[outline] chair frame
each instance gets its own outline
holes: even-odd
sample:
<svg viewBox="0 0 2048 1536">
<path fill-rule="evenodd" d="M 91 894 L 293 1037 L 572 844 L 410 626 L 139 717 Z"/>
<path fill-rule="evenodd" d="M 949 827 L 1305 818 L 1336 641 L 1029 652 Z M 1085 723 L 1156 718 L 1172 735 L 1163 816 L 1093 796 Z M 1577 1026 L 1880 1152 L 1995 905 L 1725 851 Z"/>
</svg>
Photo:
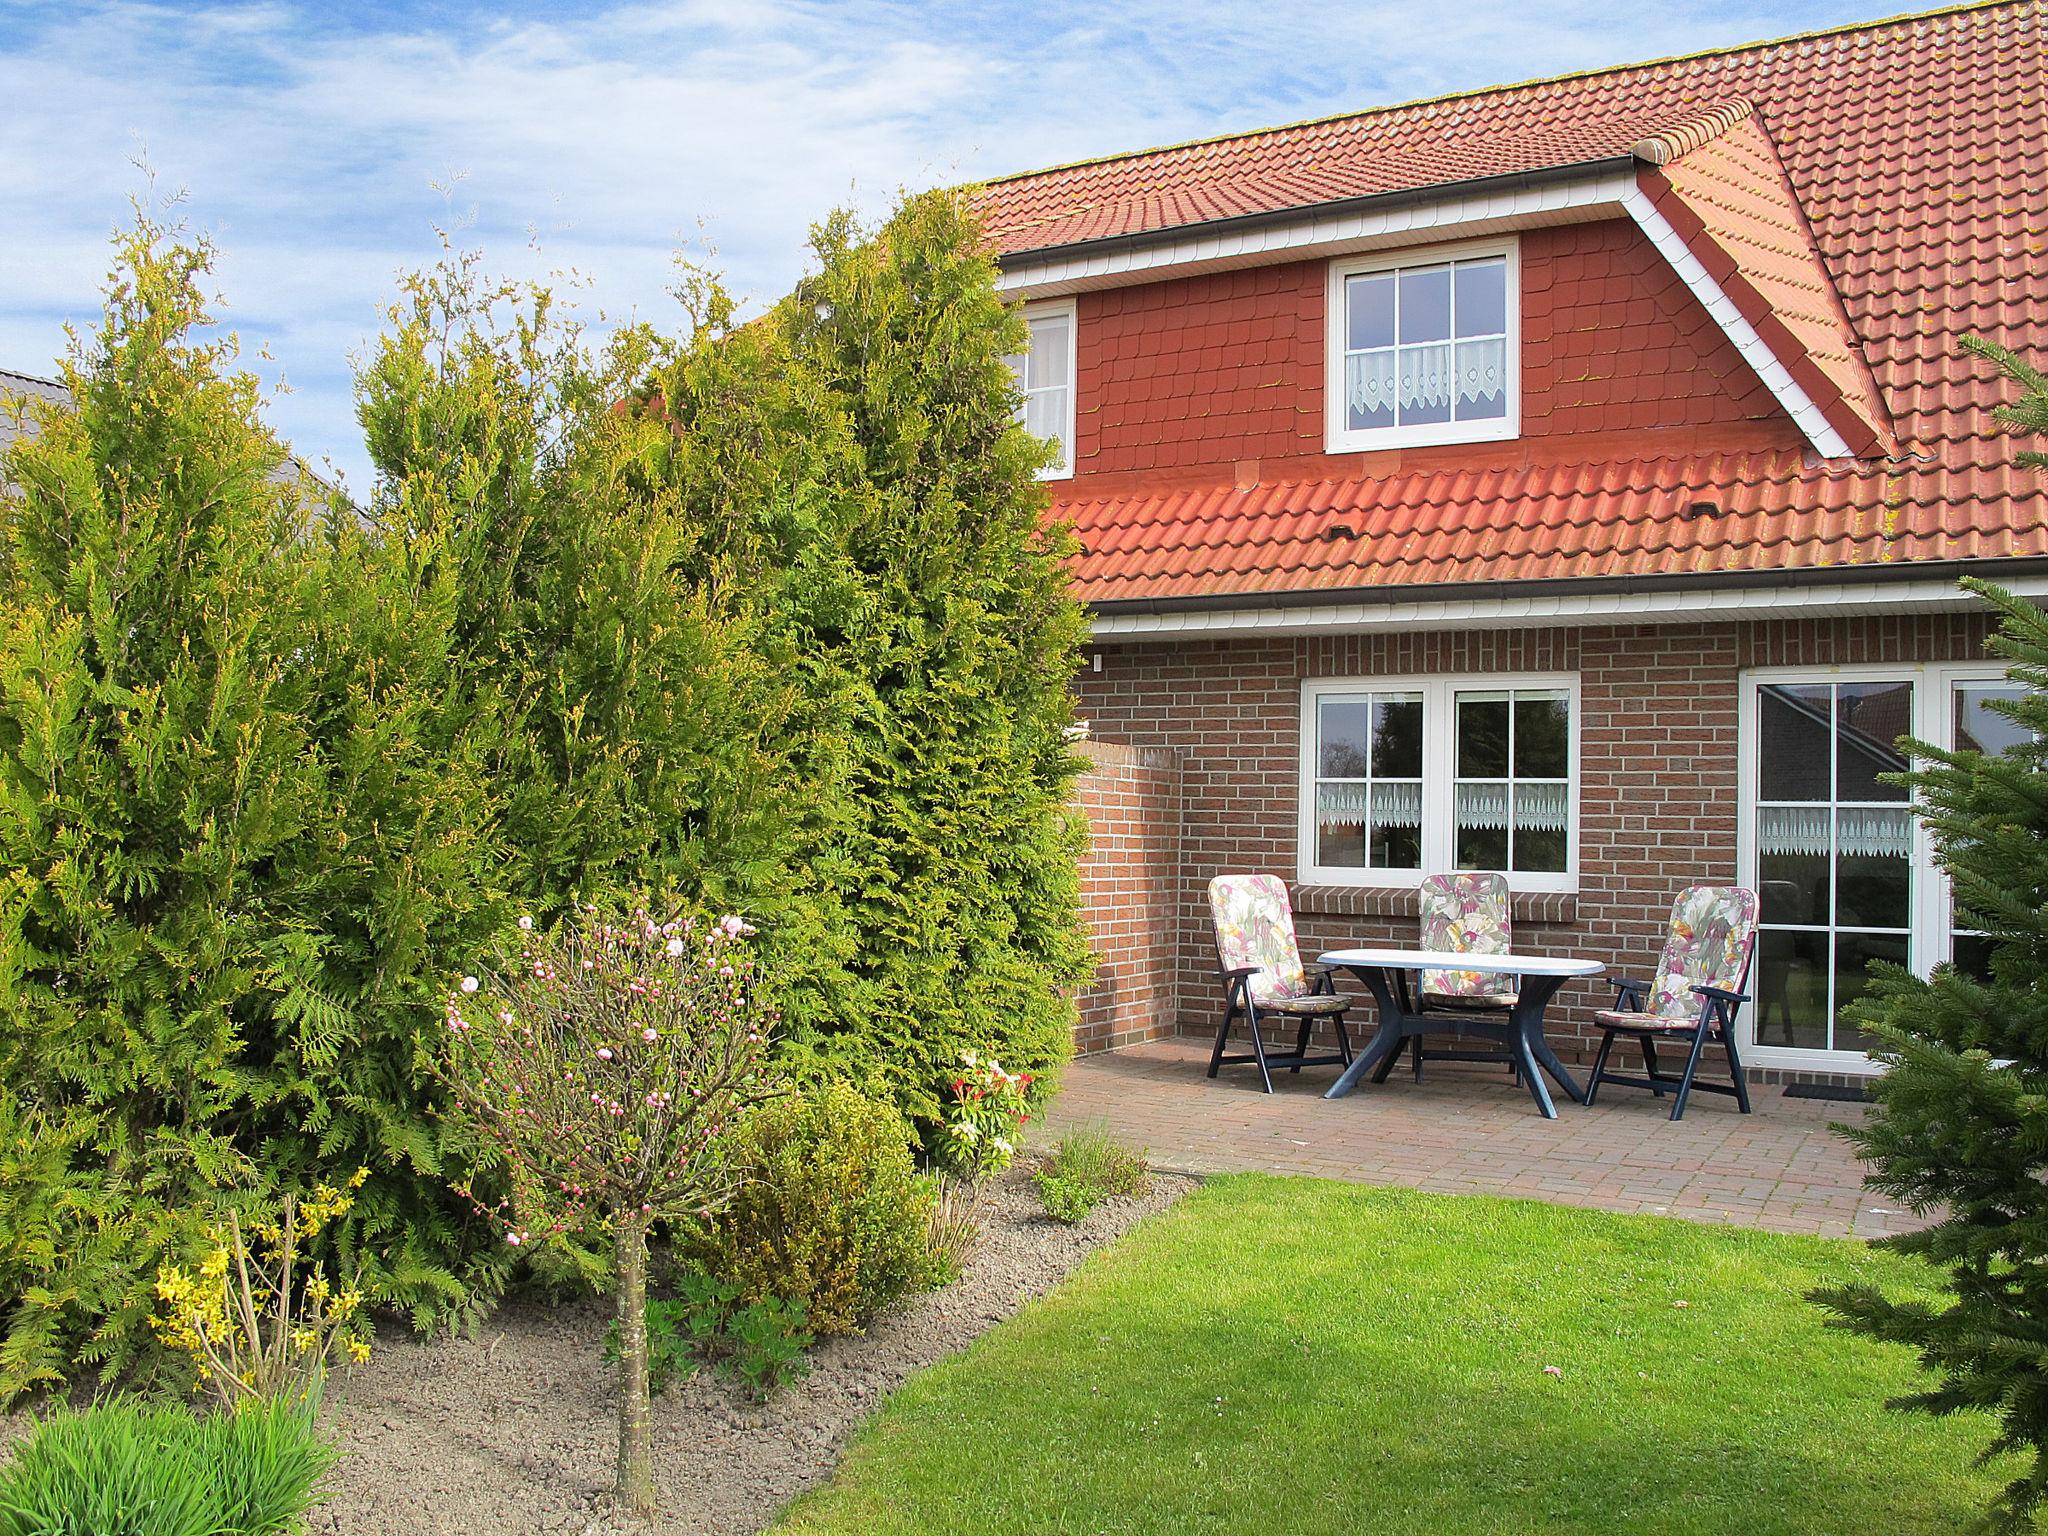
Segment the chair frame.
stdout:
<svg viewBox="0 0 2048 1536">
<path fill-rule="evenodd" d="M 1251 980 L 1265 969 L 1254 965 L 1224 970 L 1220 972 L 1226 991 L 1226 1002 L 1206 1075 L 1214 1080 L 1223 1064 L 1257 1063 L 1265 1093 L 1273 1093 L 1272 1068 L 1284 1068 L 1298 1074 L 1303 1066 L 1350 1065 L 1354 1057 L 1344 1021 L 1348 1009 L 1310 1013 L 1288 1009 L 1285 999 L 1260 1003 L 1251 992 Z M 1260 1032 L 1261 1016 L 1298 1017 L 1301 1021 L 1295 1050 L 1280 1056 L 1267 1051 Z M 1337 1037 L 1338 1051 L 1334 1054 L 1310 1055 L 1311 1033 L 1318 1019 L 1330 1019 Z M 1312 962 L 1303 962 L 1303 972 L 1313 983 L 1312 996 L 1336 996 L 1331 968 Z M 1225 1053 L 1230 1029 L 1239 1017 L 1245 1018 L 1251 1046 L 1249 1052 Z"/>
<path fill-rule="evenodd" d="M 1591 1107 L 1603 1082 L 1645 1088 L 1661 1099 L 1668 1091 L 1675 1095 L 1669 1119 L 1681 1120 L 1694 1090 L 1733 1096 L 1742 1114 L 1752 1113 L 1744 1068 L 1735 1039 L 1735 1020 L 1740 1006 L 1752 1000 L 1747 992 L 1697 984 L 1691 989 L 1701 999 L 1700 1020 L 1688 1033 L 1600 1020 L 1603 1037 L 1586 1087 L 1585 1104 Z M 1625 1033 L 1638 1041 L 1644 1060 L 1644 1076 L 1610 1073 L 1606 1067 L 1616 1038 Z M 1709 1043 L 1724 1048 L 1731 1073 L 1729 1084 L 1696 1081 L 1702 1052 Z M 1659 1037 L 1690 1041 L 1685 1067 L 1676 1077 L 1661 1071 L 1655 1045 Z M 1616 1010 L 1642 1013 L 1653 984 L 1623 979 L 1617 980 Z M 1737 985 L 1746 989 L 1754 953 Z"/>
</svg>

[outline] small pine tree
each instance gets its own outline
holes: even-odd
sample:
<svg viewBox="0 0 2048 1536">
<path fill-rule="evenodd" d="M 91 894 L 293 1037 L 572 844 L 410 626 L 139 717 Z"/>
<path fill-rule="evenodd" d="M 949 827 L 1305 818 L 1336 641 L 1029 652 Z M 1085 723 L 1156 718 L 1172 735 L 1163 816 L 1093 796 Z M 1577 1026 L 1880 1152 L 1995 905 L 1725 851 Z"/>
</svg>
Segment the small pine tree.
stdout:
<svg viewBox="0 0 2048 1536">
<path fill-rule="evenodd" d="M 1846 1132 L 1870 1167 L 1871 1185 L 1936 1219 L 1919 1231 L 1883 1239 L 1884 1245 L 1923 1257 L 1947 1273 L 1944 1305 L 1888 1298 L 1869 1285 L 1816 1292 L 1836 1326 L 1915 1348 L 1938 1381 L 1895 1405 L 1943 1414 L 1976 1408 L 1997 1415 L 2000 1428 L 1985 1456 L 2030 1451 L 2031 1466 L 2004 1489 L 1986 1519 L 1994 1530 L 2026 1530 L 2048 1494 L 2048 1111 L 2048 772 L 2048 613 L 1979 580 L 1964 583 L 1998 609 L 2002 623 L 1990 644 L 2024 694 L 1993 706 L 2031 733 L 2031 739 L 1995 756 L 1909 743 L 1918 767 L 1904 776 L 1954 887 L 1958 926 L 1979 930 L 1989 942 L 1989 977 L 1984 981 L 1945 966 L 1924 981 L 1899 968 L 1883 968 L 1858 1009 L 1858 1024 L 1883 1042 L 1887 1071 L 1873 1084 L 1877 1105 L 1867 1122 Z M 2024 398 L 1998 415 L 2022 432 L 2048 430 L 2048 379 L 2002 349 L 1980 342 L 1971 347 L 2023 386 Z"/>
</svg>

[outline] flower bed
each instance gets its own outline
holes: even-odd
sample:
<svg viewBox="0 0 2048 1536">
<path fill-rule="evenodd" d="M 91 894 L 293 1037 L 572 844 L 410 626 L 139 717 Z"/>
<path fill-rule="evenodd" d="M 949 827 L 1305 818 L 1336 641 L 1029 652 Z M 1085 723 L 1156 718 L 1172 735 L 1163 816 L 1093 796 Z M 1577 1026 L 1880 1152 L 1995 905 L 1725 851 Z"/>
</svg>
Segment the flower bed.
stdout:
<svg viewBox="0 0 2048 1536">
<path fill-rule="evenodd" d="M 335 1497 L 315 1516 L 314 1531 L 367 1536 L 453 1536 L 487 1530 L 605 1536 L 615 1530 L 741 1534 L 764 1528 L 784 1501 L 827 1477 L 849 1432 L 912 1371 L 953 1353 L 1065 1277 L 1083 1258 L 1193 1187 L 1186 1177 L 1160 1175 L 1144 1199 L 1106 1203 L 1076 1228 L 1053 1223 L 1022 1168 L 991 1184 L 983 1212 L 983 1238 L 962 1279 L 877 1319 L 864 1336 L 829 1340 L 817 1347 L 809 1377 L 758 1407 L 709 1372 L 683 1383 L 654 1403 L 654 1457 L 663 1513 L 653 1526 L 614 1527 L 609 1510 L 616 1438 L 615 1369 L 600 1358 L 610 1307 L 596 1302 L 555 1309 L 522 1303 L 499 1312 L 476 1339 L 424 1344 L 396 1337 L 352 1377 L 333 1417 L 345 1456 L 334 1475 Z"/>
</svg>

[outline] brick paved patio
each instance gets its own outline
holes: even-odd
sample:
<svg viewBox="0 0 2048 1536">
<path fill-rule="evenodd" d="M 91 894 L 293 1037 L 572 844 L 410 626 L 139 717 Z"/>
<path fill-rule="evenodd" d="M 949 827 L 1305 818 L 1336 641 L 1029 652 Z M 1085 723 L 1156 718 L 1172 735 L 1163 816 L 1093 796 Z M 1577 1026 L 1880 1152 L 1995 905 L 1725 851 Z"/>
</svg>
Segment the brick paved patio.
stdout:
<svg viewBox="0 0 2048 1536">
<path fill-rule="evenodd" d="M 1860 1165 L 1828 1123 L 1860 1118 L 1860 1104 L 1785 1099 L 1777 1086 L 1753 1089 L 1754 1115 L 1740 1116 L 1731 1101 L 1699 1097 L 1677 1125 L 1667 1121 L 1668 1106 L 1639 1091 L 1607 1089 L 1593 1110 L 1561 1100 L 1559 1120 L 1546 1122 L 1499 1069 L 1432 1063 L 1420 1086 L 1403 1069 L 1382 1086 L 1363 1085 L 1344 1101 L 1322 1100 L 1335 1069 L 1278 1074 L 1272 1097 L 1257 1091 L 1255 1072 L 1227 1067 L 1216 1081 L 1206 1079 L 1207 1044 L 1180 1037 L 1134 1046 L 1073 1062 L 1049 1112 L 1047 1137 L 1077 1125 L 1106 1123 L 1121 1137 L 1146 1146 L 1155 1165 L 1195 1172 L 1264 1171 L 1322 1176 L 1437 1191 L 1502 1194 L 1598 1208 L 1827 1235 L 1877 1236 L 1916 1224 L 1916 1218 L 1861 1187 Z"/>
</svg>

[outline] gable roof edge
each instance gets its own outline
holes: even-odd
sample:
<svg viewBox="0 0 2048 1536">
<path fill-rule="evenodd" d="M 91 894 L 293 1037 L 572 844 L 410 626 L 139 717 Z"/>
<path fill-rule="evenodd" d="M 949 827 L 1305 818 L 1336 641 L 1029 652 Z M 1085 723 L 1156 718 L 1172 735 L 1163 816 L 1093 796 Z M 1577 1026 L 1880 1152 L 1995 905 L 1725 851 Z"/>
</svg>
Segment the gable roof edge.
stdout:
<svg viewBox="0 0 2048 1536">
<path fill-rule="evenodd" d="M 1693 251 L 1640 182 L 1623 193 L 1621 206 L 1695 296 L 1824 460 L 1857 457 L 1851 446 Z"/>
</svg>

